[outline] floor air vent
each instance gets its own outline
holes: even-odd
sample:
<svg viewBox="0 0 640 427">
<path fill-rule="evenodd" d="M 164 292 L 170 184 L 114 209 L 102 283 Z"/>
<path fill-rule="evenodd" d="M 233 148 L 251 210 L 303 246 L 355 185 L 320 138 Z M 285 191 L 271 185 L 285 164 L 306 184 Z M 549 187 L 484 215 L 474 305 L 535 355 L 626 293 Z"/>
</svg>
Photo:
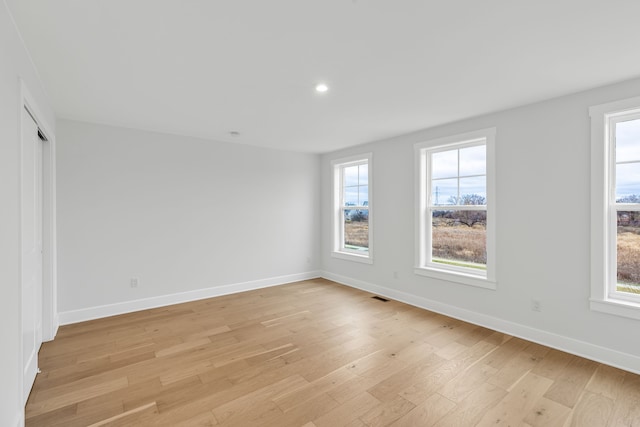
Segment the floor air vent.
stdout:
<svg viewBox="0 0 640 427">
<path fill-rule="evenodd" d="M 379 296 L 374 296 L 371 298 L 384 302 L 388 302 L 389 300 Z"/>
</svg>

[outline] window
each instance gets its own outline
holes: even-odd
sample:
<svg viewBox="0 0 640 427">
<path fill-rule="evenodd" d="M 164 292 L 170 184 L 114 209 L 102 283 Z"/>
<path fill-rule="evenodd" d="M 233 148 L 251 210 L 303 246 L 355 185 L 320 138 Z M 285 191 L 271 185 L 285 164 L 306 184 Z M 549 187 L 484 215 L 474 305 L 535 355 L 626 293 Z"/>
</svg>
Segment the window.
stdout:
<svg viewBox="0 0 640 427">
<path fill-rule="evenodd" d="M 416 144 L 417 193 L 416 198 L 417 213 L 416 266 L 415 273 L 476 286 L 495 289 L 494 264 L 494 180 L 493 165 L 495 128 Z"/>
<path fill-rule="evenodd" d="M 592 132 L 592 218 L 591 309 L 640 319 L 640 98 L 636 98 L 590 108 Z"/>
<path fill-rule="evenodd" d="M 344 159 L 340 159 L 332 162 L 334 174 L 334 241 L 333 256 L 340 258 L 368 263 L 372 262 L 371 196 L 371 153 L 365 155 Z"/>
</svg>

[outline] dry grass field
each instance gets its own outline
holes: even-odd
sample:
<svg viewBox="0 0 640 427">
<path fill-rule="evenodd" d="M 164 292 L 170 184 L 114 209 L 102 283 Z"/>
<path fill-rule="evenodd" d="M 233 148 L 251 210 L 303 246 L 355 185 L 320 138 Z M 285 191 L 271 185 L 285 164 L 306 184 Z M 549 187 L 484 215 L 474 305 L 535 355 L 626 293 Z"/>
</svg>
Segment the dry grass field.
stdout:
<svg viewBox="0 0 640 427">
<path fill-rule="evenodd" d="M 618 282 L 623 285 L 618 287 L 618 290 L 627 292 L 640 293 L 640 277 L 640 228 L 629 226 L 619 226 L 617 233 L 618 280 Z M 625 285 L 637 285 L 635 286 L 623 286 Z"/>
<path fill-rule="evenodd" d="M 369 224 L 367 219 L 363 221 L 355 221 L 345 222 L 345 245 L 357 246 L 358 247 L 369 248 Z"/>
<path fill-rule="evenodd" d="M 483 224 L 475 224 L 472 228 L 462 224 L 454 225 L 447 225 L 442 222 L 438 222 L 434 221 L 432 245 L 433 250 L 432 255 L 434 258 L 479 264 L 486 264 L 486 226 Z"/>
</svg>

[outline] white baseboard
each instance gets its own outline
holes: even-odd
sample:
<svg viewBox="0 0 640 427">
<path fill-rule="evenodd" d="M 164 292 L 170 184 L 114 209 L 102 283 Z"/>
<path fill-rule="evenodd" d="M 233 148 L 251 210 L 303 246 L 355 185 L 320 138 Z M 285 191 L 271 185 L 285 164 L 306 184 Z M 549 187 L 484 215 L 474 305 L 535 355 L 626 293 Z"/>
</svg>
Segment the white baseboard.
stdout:
<svg viewBox="0 0 640 427">
<path fill-rule="evenodd" d="M 324 271 L 320 276 L 332 281 L 379 295 L 454 318 L 550 347 L 569 353 L 635 373 L 640 375 L 640 357 L 631 354 L 620 352 L 586 342 L 509 321 L 458 307 L 382 286 L 340 275 Z"/>
<path fill-rule="evenodd" d="M 52 335 L 51 340 L 55 339 L 55 337 L 57 334 L 60 324 L 60 318 L 58 313 L 57 312 L 54 316 L 53 333 L 53 337 Z"/>
<path fill-rule="evenodd" d="M 299 281 L 312 279 L 320 277 L 320 271 L 307 272 L 225 285 L 190 291 L 153 297 L 69 311 L 59 313 L 58 320 L 60 325 L 64 325 L 143 310 L 220 296 L 279 285 Z"/>
<path fill-rule="evenodd" d="M 15 421 L 14 425 L 18 427 L 24 427 L 25 425 L 25 416 L 24 411 L 20 411 L 16 417 L 16 421 Z"/>
<path fill-rule="evenodd" d="M 49 330 L 49 328 L 43 328 L 43 334 L 42 341 L 44 342 L 48 342 L 54 340 L 57 334 L 60 325 L 59 320 L 59 315 L 57 312 L 53 317 L 52 321 L 52 325 L 51 325 Z"/>
</svg>

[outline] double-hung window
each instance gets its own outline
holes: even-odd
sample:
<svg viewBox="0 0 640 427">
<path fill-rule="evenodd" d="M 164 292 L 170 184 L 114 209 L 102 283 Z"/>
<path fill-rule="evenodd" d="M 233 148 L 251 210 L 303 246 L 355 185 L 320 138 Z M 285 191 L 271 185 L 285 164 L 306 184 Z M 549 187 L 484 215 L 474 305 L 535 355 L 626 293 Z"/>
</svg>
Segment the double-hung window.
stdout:
<svg viewBox="0 0 640 427">
<path fill-rule="evenodd" d="M 416 201 L 417 210 L 416 269 L 417 274 L 493 289 L 495 288 L 494 250 L 494 180 L 493 165 L 495 129 L 479 131 L 415 144 L 417 166 Z"/>
<path fill-rule="evenodd" d="M 592 172 L 591 301 L 591 309 L 640 319 L 640 98 L 636 98 L 590 108 L 592 131 Z"/>
<path fill-rule="evenodd" d="M 368 154 L 332 161 L 333 170 L 334 192 L 333 196 L 334 202 L 333 222 L 334 244 L 332 255 L 336 257 L 346 259 L 368 263 L 372 263 L 371 192 L 371 162 L 372 154 Z"/>
</svg>

